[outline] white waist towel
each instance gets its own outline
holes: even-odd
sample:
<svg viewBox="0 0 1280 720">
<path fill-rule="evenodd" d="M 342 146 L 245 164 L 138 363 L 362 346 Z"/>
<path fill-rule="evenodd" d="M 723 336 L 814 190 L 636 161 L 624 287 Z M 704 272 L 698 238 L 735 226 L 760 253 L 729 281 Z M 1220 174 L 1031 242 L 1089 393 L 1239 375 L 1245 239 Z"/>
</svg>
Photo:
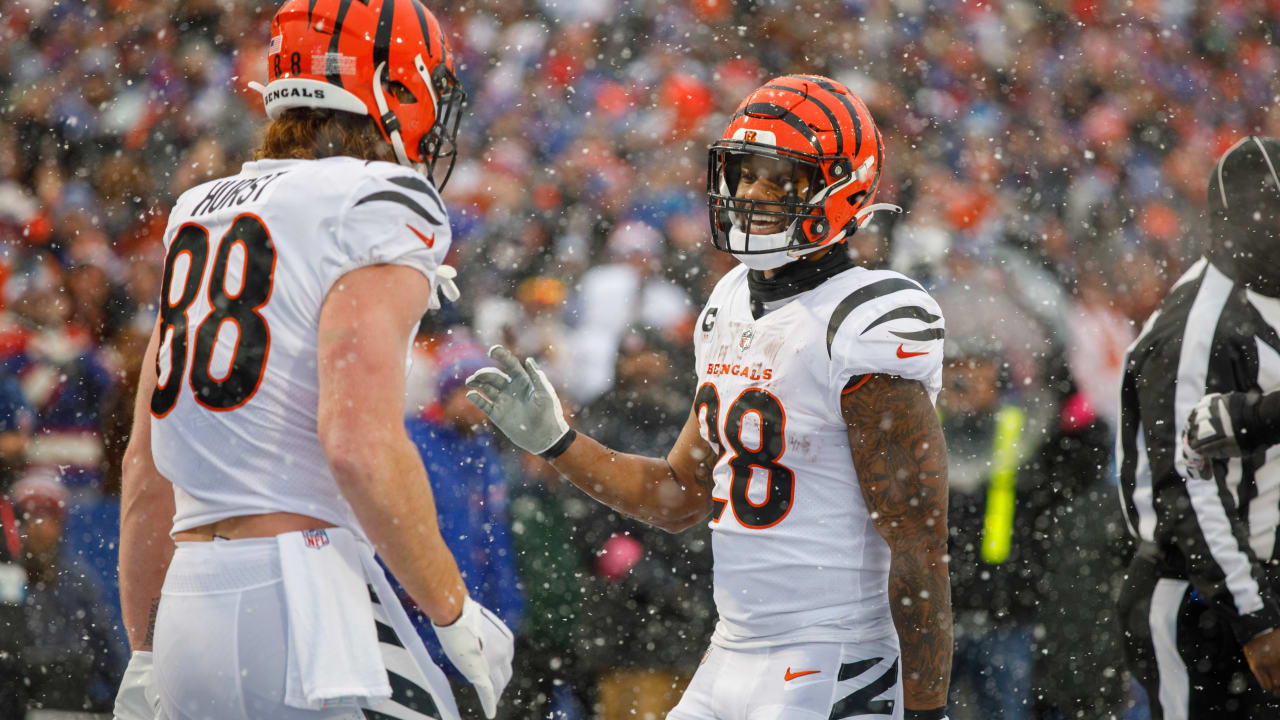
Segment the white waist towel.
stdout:
<svg viewBox="0 0 1280 720">
<path fill-rule="evenodd" d="M 287 609 L 289 646 L 285 703 L 291 707 L 313 709 L 391 697 L 391 688 L 380 650 L 366 583 L 366 574 L 360 545 L 350 531 L 340 528 L 287 533 L 277 536 Z"/>
<path fill-rule="evenodd" d="M 389 698 L 394 701 L 379 644 L 368 587 L 372 587 L 385 615 L 400 642 L 422 674 L 442 720 L 461 720 L 450 685 L 443 672 L 435 665 L 367 541 L 342 528 L 287 533 L 278 537 L 289 618 L 290 655 L 286 687 L 286 705 L 311 709 L 351 703 L 367 707 Z"/>
</svg>

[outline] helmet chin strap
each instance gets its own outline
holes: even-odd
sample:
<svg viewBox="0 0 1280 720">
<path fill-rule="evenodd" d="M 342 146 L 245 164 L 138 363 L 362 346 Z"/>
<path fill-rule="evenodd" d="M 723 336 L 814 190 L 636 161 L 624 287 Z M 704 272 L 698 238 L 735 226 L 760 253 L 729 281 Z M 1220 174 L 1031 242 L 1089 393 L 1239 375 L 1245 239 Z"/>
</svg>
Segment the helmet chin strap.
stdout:
<svg viewBox="0 0 1280 720">
<path fill-rule="evenodd" d="M 878 211 L 890 211 L 899 214 L 904 211 L 901 207 L 891 203 L 874 203 L 859 210 L 854 216 L 859 228 L 863 227 L 869 220 L 871 215 Z"/>
<path fill-rule="evenodd" d="M 389 109 L 382 86 L 383 73 L 386 67 L 385 60 L 377 66 L 372 82 L 374 96 L 380 115 L 380 121 L 389 138 L 399 164 L 411 167 L 415 166 L 408 157 L 401 137 L 399 120 Z"/>
<path fill-rule="evenodd" d="M 729 230 L 729 243 L 730 251 L 738 260 L 751 269 L 760 271 L 776 269 L 827 246 L 822 246 L 794 249 L 787 249 L 795 222 L 782 231 L 768 234 L 752 234 L 751 239 L 761 248 L 777 248 L 772 252 L 735 253 L 731 249 L 735 247 L 746 248 L 747 234 L 734 223 Z"/>
</svg>

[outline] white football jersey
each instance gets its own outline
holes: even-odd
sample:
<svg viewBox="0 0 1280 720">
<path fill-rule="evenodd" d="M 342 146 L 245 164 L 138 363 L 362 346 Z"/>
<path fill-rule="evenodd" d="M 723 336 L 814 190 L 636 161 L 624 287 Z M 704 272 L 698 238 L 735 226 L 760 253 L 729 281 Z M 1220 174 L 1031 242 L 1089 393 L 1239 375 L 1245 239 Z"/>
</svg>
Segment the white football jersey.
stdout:
<svg viewBox="0 0 1280 720">
<path fill-rule="evenodd" d="M 718 283 L 695 327 L 695 347 L 699 385 L 694 403 L 702 436 L 719 455 L 714 470 L 712 527 L 715 598 L 720 618 L 712 641 L 726 647 L 747 648 L 815 641 L 854 642 L 893 635 L 888 596 L 889 549 L 869 517 L 852 462 L 846 424 L 840 408 L 841 393 L 868 373 L 883 373 L 920 381 L 934 400 L 941 387 L 943 321 L 938 305 L 918 284 L 894 272 L 849 268 L 757 319 L 753 317 L 745 265 L 737 267 Z"/>
<path fill-rule="evenodd" d="M 173 483 L 177 500 L 173 532 L 236 516 L 282 511 L 308 515 L 364 534 L 329 470 L 317 432 L 318 389 L 317 332 L 321 307 L 331 287 L 346 273 L 369 264 L 399 264 L 420 270 L 436 287 L 436 271 L 449 249 L 450 233 L 446 211 L 436 191 L 419 174 L 395 164 L 337 157 L 318 160 L 266 160 L 246 163 L 239 175 L 205 183 L 182 194 L 173 208 L 163 240 L 167 254 L 160 302 L 161 342 L 157 360 L 157 387 L 151 398 L 152 453 L 159 472 Z"/>
</svg>

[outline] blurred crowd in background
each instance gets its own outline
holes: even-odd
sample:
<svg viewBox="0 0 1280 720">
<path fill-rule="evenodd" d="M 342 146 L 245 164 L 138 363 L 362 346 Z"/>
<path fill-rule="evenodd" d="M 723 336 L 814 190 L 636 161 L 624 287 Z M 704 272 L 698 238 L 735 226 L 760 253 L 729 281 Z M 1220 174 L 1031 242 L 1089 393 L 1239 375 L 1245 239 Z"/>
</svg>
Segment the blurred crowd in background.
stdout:
<svg viewBox="0 0 1280 720">
<path fill-rule="evenodd" d="M 1123 351 L 1200 246 L 1207 174 L 1217 156 L 1242 134 L 1280 135 L 1277 0 L 473 0 L 430 4 L 449 34 L 469 103 L 459 140 L 463 156 L 446 188 L 462 300 L 425 319 L 406 414 L 435 486 L 445 531 L 473 591 L 518 629 L 518 669 L 503 712 L 509 717 L 661 718 L 697 664 L 714 624 L 707 529 L 671 536 L 617 516 L 564 485 L 546 465 L 492 438 L 458 388 L 494 342 L 539 358 L 582 428 L 620 449 L 664 456 L 687 415 L 693 384 L 691 325 L 715 281 L 736 262 L 710 247 L 705 201 L 706 151 L 743 97 L 769 77 L 789 72 L 827 74 L 864 97 L 888 146 L 879 198 L 906 209 L 867 228 L 848 243 L 859 264 L 896 268 L 926 283 L 948 314 L 946 387 L 939 404 L 951 453 L 953 568 L 957 642 L 953 719 L 1143 716 L 1124 673 L 1110 608 L 1128 549 L 1114 493 L 1110 449 Z M 0 14 L 0 483 L 0 606 L 23 609 L 29 635 L 0 659 L 32 708 L 106 710 L 125 662 L 114 576 L 120 457 L 127 440 L 137 369 L 155 317 L 167 210 L 179 193 L 207 179 L 233 174 L 252 153 L 265 118 L 249 80 L 265 80 L 266 27 L 276 4 L 262 0 L 12 0 Z M 979 552 L 989 489 L 996 475 L 1018 489 L 1014 528 L 1003 558 Z"/>
</svg>

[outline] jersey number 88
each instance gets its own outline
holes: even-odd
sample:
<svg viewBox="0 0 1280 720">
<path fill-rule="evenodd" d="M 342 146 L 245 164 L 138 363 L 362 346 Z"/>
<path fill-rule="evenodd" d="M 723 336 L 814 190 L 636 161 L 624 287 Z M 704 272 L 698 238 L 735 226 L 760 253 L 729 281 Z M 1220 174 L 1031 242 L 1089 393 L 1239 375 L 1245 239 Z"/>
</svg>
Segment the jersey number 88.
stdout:
<svg viewBox="0 0 1280 720">
<path fill-rule="evenodd" d="M 253 214 L 240 214 L 217 244 L 207 295 L 211 310 L 196 328 L 193 348 L 188 352 L 188 310 L 200 293 L 210 248 L 208 229 L 190 222 L 179 229 L 172 243 L 165 263 L 160 302 L 160 340 L 169 344 L 170 371 L 163 384 L 158 381 L 151 398 L 151 413 L 163 418 L 177 403 L 184 374 L 190 364 L 189 380 L 196 401 L 209 410 L 224 411 L 239 408 L 253 396 L 261 382 L 269 351 L 271 332 L 259 311 L 271 297 L 276 256 L 274 245 L 263 222 Z M 211 367 L 218 334 L 225 323 L 233 323 L 237 333 L 228 371 L 216 377 Z M 241 285 L 234 293 L 227 289 L 228 264 L 235 247 L 242 247 L 244 262 Z M 179 257 L 188 256 L 188 266 L 179 298 L 173 299 L 173 280 Z M 161 377 L 158 352 L 156 374 Z"/>
</svg>

